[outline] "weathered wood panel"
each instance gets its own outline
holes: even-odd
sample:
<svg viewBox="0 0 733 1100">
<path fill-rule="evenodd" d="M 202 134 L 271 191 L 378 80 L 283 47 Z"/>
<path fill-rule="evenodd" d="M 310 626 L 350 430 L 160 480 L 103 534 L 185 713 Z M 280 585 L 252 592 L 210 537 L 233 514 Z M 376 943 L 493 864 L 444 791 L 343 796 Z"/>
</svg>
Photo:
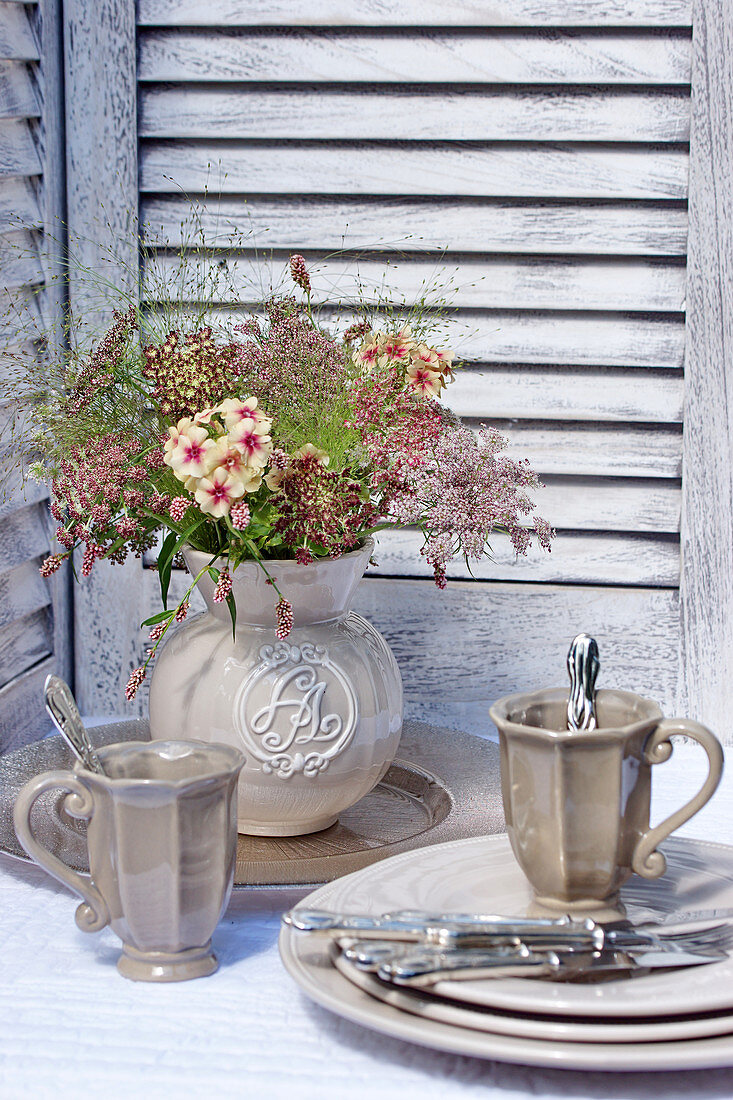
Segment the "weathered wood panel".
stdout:
<svg viewBox="0 0 733 1100">
<path fill-rule="evenodd" d="M 19 288 L 40 285 L 44 280 L 44 272 L 35 233 L 23 230 L 17 230 L 0 236 L 0 283 L 3 288 Z"/>
<path fill-rule="evenodd" d="M 47 507 L 44 501 L 36 504 L 17 508 L 0 522 L 0 576 L 14 569 L 26 561 L 35 561 L 48 553 L 49 539 L 47 516 Z"/>
<path fill-rule="evenodd" d="M 684 308 L 685 267 L 676 261 L 646 260 L 575 260 L 486 257 L 482 259 L 447 255 L 440 260 L 362 260 L 358 263 L 309 257 L 313 303 L 322 305 L 334 300 L 374 303 L 390 301 L 397 305 L 439 295 L 450 300 L 451 308 L 579 311 L 583 310 L 677 312 Z M 256 306 L 261 302 L 264 286 L 291 286 L 287 259 L 233 258 L 225 254 L 212 261 L 189 261 L 181 278 L 179 258 L 159 255 L 153 262 L 154 287 L 160 301 L 170 295 L 173 287 L 194 302 L 203 285 L 213 300 Z"/>
<path fill-rule="evenodd" d="M 9 60 L 38 61 L 39 57 L 38 45 L 29 22 L 28 13 L 29 9 L 19 3 L 1 2 L 0 7 L 0 58 Z"/>
<path fill-rule="evenodd" d="M 391 91 L 382 87 L 356 92 L 319 91 L 309 96 L 300 90 L 252 91 L 246 89 L 142 86 L 140 93 L 140 135 L 147 138 L 222 139 L 250 139 L 440 141 L 448 135 L 453 141 L 686 142 L 689 138 L 689 96 L 684 92 L 640 93 L 584 91 L 571 92 L 522 90 L 502 91 Z"/>
<path fill-rule="evenodd" d="M 51 673 L 58 670 L 55 660 L 49 656 L 0 690 L 0 753 L 4 753 L 20 747 L 43 736 L 49 729 L 48 723 L 44 720 L 45 712 L 39 704 L 43 697 L 43 689 L 46 677 Z"/>
<path fill-rule="evenodd" d="M 502 695 L 564 683 L 567 648 L 572 637 L 583 629 L 595 633 L 603 656 L 603 684 L 635 690 L 658 700 L 671 712 L 676 708 L 678 592 L 660 589 L 450 582 L 442 593 L 429 581 L 368 578 L 359 586 L 354 607 L 384 633 L 395 653 L 403 675 L 407 715 L 481 733 L 489 732 L 488 706 Z M 144 571 L 145 602 L 151 613 L 158 605 L 157 578 L 153 570 Z M 180 572 L 172 576 L 172 598 L 180 598 L 191 578 Z M 141 655 L 146 645 L 142 631 L 137 640 Z M 191 610 L 200 610 L 201 602 L 198 596 Z"/>
<path fill-rule="evenodd" d="M 492 581 L 651 586 L 675 588 L 679 585 L 679 542 L 675 537 L 593 533 L 583 534 L 559 532 L 550 554 L 535 548 L 525 556 L 516 557 L 507 537 L 500 534 L 492 539 L 492 557 L 470 563 L 470 570 L 462 559 L 451 563 L 447 571 L 449 579 Z M 420 532 L 409 530 L 380 532 L 374 556 L 377 565 L 369 570 L 370 575 L 425 578 L 431 571 L 420 554 L 423 539 Z"/>
<path fill-rule="evenodd" d="M 674 482 L 633 479 L 591 479 L 547 478 L 546 486 L 532 493 L 538 512 L 546 516 L 554 526 L 573 531 L 679 532 L 680 523 L 681 492 Z"/>
<path fill-rule="evenodd" d="M 302 31 L 288 27 L 287 33 L 224 33 L 220 30 L 140 30 L 138 76 L 139 81 L 266 82 L 394 83 L 549 84 L 689 84 L 691 51 L 688 37 L 644 33 L 591 35 L 578 31 L 560 30 L 538 34 L 526 28 L 520 33 L 475 33 L 416 30 L 364 34 L 351 31 L 315 30 Z"/>
<path fill-rule="evenodd" d="M 681 673 L 689 711 L 729 739 L 733 733 L 731 701 L 733 694 L 733 287 L 733 8 L 721 0 L 695 0 L 692 161 L 690 185 L 690 241 L 685 426 L 684 430 L 681 613 L 683 643 Z"/>
<path fill-rule="evenodd" d="M 682 319 L 655 318 L 651 319 L 623 314 L 516 314 L 496 312 L 476 313 L 465 311 L 454 328 L 454 337 L 460 340 L 461 353 L 465 361 L 505 363 L 587 365 L 599 366 L 680 368 L 683 362 L 684 344 L 684 323 Z"/>
<path fill-rule="evenodd" d="M 601 5 L 595 0 L 455 0 L 448 4 L 441 0 L 404 0 L 398 5 L 381 0 L 285 0 L 209 0 L 205 6 L 194 0 L 138 0 L 138 21 L 143 25 L 206 26 L 370 26 L 551 27 L 586 26 L 590 27 L 689 26 L 691 19 L 691 0 L 605 0 Z"/>
<path fill-rule="evenodd" d="M 56 232 L 62 211 L 63 181 L 60 176 L 62 133 L 52 106 L 60 96 L 58 10 L 59 0 L 42 0 L 29 23 L 31 7 L 0 3 L 0 57 L 18 59 L 0 62 L 0 175 L 0 264 L 3 290 L 0 294 L 2 344 L 5 351 L 34 355 L 37 350 L 29 340 L 31 322 L 49 309 L 51 292 L 42 289 L 52 224 Z M 0 706 L 0 745 L 5 749 L 41 734 L 46 725 L 39 726 L 44 712 L 39 672 L 56 671 L 67 677 L 71 675 L 68 580 L 63 570 L 48 582 L 38 573 L 39 560 L 49 552 L 50 522 L 47 505 L 48 488 L 32 482 L 22 485 L 16 470 L 5 484 L 0 511 Z M 6 353 L 0 361 L 0 378 L 5 396 L 19 397 L 16 367 Z M 12 405 L 0 408 L 0 423 L 5 428 Z"/>
<path fill-rule="evenodd" d="M 0 234 L 15 230 L 21 226 L 32 228 L 39 228 L 42 222 L 38 199 L 28 179 L 0 179 Z"/>
<path fill-rule="evenodd" d="M 511 368 L 460 372 L 447 394 L 446 403 L 461 417 L 496 417 L 566 421 L 653 423 L 682 423 L 684 382 L 680 376 L 655 372 L 585 370 L 575 371 L 564 368 L 546 371 Z"/>
<path fill-rule="evenodd" d="M 0 118 L 26 118 L 37 117 L 40 113 L 40 106 L 31 79 L 27 65 L 20 62 L 4 62 L 0 63 Z"/>
<path fill-rule="evenodd" d="M 42 167 L 38 152 L 29 128 L 25 121 L 14 119 L 0 119 L 0 177 L 41 175 Z"/>
<path fill-rule="evenodd" d="M 38 571 L 38 561 L 27 560 L 15 568 L 0 574 L 0 628 L 10 628 L 15 621 L 50 607 L 51 603 L 50 591 Z"/>
<path fill-rule="evenodd" d="M 140 145 L 142 191 L 205 193 L 248 193 L 380 195 L 412 195 L 606 199 L 684 199 L 687 192 L 688 154 L 681 148 L 585 148 L 581 146 L 498 145 L 491 147 L 443 142 L 432 147 L 408 144 L 398 148 L 356 144 L 346 147 L 296 145 L 250 146 L 239 143 L 145 141 Z"/>
<path fill-rule="evenodd" d="M 127 291 L 134 292 L 136 255 L 137 173 L 135 6 L 123 0 L 98 0 L 93 6 L 83 0 L 67 0 L 63 7 L 66 74 L 67 204 L 69 232 L 85 240 L 81 259 L 94 269 L 103 262 L 106 278 L 117 278 Z M 89 713 L 117 712 L 120 706 L 119 680 L 125 681 L 136 662 L 135 638 L 141 619 L 138 594 L 140 563 L 135 558 L 116 568 L 100 562 L 75 600 L 74 636 L 76 663 L 75 689 L 81 708 Z M 71 280 L 71 305 L 79 315 L 85 310 L 83 286 Z M 117 272 L 110 267 L 108 248 L 125 265 Z M 97 241 L 88 240 L 90 220 L 95 224 Z"/>
<path fill-rule="evenodd" d="M 674 591 L 619 588 L 453 584 L 443 594 L 428 582 L 366 580 L 358 591 L 354 607 L 383 632 L 393 649 L 406 685 L 406 712 L 411 716 L 440 720 L 456 728 L 487 732 L 489 704 L 504 695 L 565 682 L 565 658 L 570 640 L 582 629 L 595 634 L 603 657 L 603 684 L 637 691 L 658 700 L 671 712 L 675 708 L 678 598 Z"/>
<path fill-rule="evenodd" d="M 316 199 L 308 197 L 275 197 L 239 199 L 209 198 L 207 205 L 196 209 L 196 221 L 208 240 L 225 248 L 250 240 L 260 249 L 302 250 L 392 250 L 400 254 L 427 251 L 530 253 L 535 254 L 682 256 L 686 255 L 687 213 L 680 205 L 586 204 L 575 206 L 548 203 L 527 205 L 479 200 L 419 199 L 380 199 L 360 201 L 343 197 Z M 194 232 L 189 201 L 176 196 L 158 198 L 145 195 L 141 204 L 141 230 L 147 243 L 176 247 L 189 240 Z"/>
<path fill-rule="evenodd" d="M 52 655 L 53 651 L 53 628 L 51 618 L 47 610 L 43 609 L 13 621 L 7 625 L 0 627 L 0 683 L 7 685 L 34 665 Z"/>
<path fill-rule="evenodd" d="M 19 472 L 15 468 L 6 478 L 2 470 L 3 477 L 2 492 L 0 496 L 0 520 L 3 520 L 19 508 L 33 505 L 48 498 L 48 486 L 29 480 L 22 482 Z"/>
<path fill-rule="evenodd" d="M 561 424 L 537 424 L 520 420 L 506 421 L 492 420 L 486 421 L 509 438 L 508 454 L 515 458 L 527 458 L 540 474 L 556 474 L 576 475 L 582 470 L 585 475 L 639 477 L 680 478 L 681 474 L 682 439 L 678 429 L 646 425 L 641 428 L 626 424 L 622 426 L 581 425 L 565 422 Z"/>
</svg>

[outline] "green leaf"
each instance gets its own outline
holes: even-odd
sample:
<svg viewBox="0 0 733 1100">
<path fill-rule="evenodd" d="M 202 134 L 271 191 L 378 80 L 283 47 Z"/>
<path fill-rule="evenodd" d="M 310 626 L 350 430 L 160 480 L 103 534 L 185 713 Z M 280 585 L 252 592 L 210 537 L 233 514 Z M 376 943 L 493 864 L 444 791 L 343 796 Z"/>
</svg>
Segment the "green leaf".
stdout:
<svg viewBox="0 0 733 1100">
<path fill-rule="evenodd" d="M 233 594 L 230 590 L 226 598 L 226 601 L 230 614 L 232 622 L 232 633 L 233 641 L 236 641 L 236 618 L 237 614 L 236 609 L 236 605 Z"/>
<path fill-rule="evenodd" d="M 141 624 L 141 626 L 152 626 L 169 619 L 173 618 L 175 611 L 171 610 L 165 610 L 154 615 L 145 620 Z"/>
<path fill-rule="evenodd" d="M 179 537 L 175 532 L 171 532 L 165 539 L 158 558 L 158 566 L 160 578 L 162 601 L 166 607 L 172 565 L 176 554 L 189 539 L 193 532 L 206 521 L 206 516 L 199 516 Z"/>
<path fill-rule="evenodd" d="M 167 607 L 167 595 L 169 586 L 171 569 L 173 557 L 173 548 L 175 545 L 178 537 L 175 531 L 171 531 L 165 538 L 158 556 L 158 571 L 161 594 L 161 597 L 164 607 Z"/>
</svg>

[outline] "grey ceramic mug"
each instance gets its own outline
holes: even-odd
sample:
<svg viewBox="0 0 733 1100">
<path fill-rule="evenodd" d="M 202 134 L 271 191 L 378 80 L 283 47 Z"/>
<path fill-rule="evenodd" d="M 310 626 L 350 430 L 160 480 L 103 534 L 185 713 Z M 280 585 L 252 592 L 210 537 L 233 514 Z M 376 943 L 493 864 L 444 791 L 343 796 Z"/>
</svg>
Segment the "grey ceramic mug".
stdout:
<svg viewBox="0 0 733 1100">
<path fill-rule="evenodd" d="M 592 731 L 571 731 L 566 728 L 567 689 L 550 689 L 501 699 L 490 708 L 490 715 L 499 732 L 503 802 L 509 838 L 515 856 L 536 894 L 535 913 L 563 911 L 604 918 L 620 913 L 618 889 L 633 873 L 653 879 L 664 873 L 667 864 L 657 845 L 699 810 L 714 794 L 723 771 L 723 751 L 715 735 L 699 723 L 685 719 L 664 719 L 657 703 L 625 691 L 603 690 L 596 695 L 598 728 Z M 649 822 L 652 767 L 670 758 L 673 734 L 685 735 L 699 742 L 708 754 L 709 773 L 699 793 L 654 829 Z"/>
<path fill-rule="evenodd" d="M 237 749 L 223 745 L 181 741 L 125 742 L 98 750 L 106 774 L 101 776 L 76 765 L 73 771 L 51 771 L 35 777 L 20 791 L 13 811 L 16 834 L 27 853 L 48 872 L 84 898 L 75 915 L 80 929 L 91 932 L 110 924 L 124 945 L 117 967 L 125 977 L 146 981 L 176 981 L 211 974 L 219 965 L 211 948 L 211 936 L 229 900 L 233 883 L 237 840 L 237 779 L 245 759 Z M 33 804 L 44 791 L 54 788 L 68 791 L 63 807 L 70 816 L 87 821 L 90 879 L 76 873 L 48 851 L 34 838 L 29 820 Z"/>
</svg>

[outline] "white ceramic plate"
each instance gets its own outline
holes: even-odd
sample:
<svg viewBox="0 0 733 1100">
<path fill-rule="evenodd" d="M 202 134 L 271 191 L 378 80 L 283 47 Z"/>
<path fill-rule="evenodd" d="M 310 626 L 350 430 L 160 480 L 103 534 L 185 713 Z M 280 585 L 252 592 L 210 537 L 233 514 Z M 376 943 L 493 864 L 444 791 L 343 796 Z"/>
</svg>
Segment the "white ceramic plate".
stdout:
<svg viewBox="0 0 733 1100">
<path fill-rule="evenodd" d="M 280 951 L 285 966 L 304 991 L 324 1007 L 365 1026 L 393 1036 L 446 1051 L 525 1064 L 579 1069 L 634 1070 L 691 1069 L 733 1065 L 733 1034 L 662 1041 L 605 1042 L 567 1041 L 471 1028 L 412 1014 L 380 1001 L 342 976 L 330 962 L 328 941 L 301 936 L 284 927 L 280 937 Z M 470 909 L 519 914 L 529 901 L 529 891 L 510 854 L 506 836 L 460 841 L 399 856 L 318 889 L 300 904 L 312 907 L 379 913 L 394 907 L 422 907 L 456 912 Z M 549 1003 L 556 1013 L 600 1018 L 635 1016 L 663 1024 L 665 1015 L 719 1010 L 725 1018 L 733 1004 L 733 961 L 710 966 L 599 986 L 559 986 L 527 980 L 473 983 L 442 983 L 443 988 L 488 987 L 511 1009 L 536 1016 Z M 730 907 L 733 899 L 733 848 L 680 839 L 665 844 L 670 869 L 664 880 L 648 884 L 635 879 L 627 894 L 643 904 L 634 910 L 664 916 L 680 911 Z M 457 892 L 457 880 L 470 873 L 469 894 Z M 570 1008 L 559 1008 L 564 997 L 575 1002 Z M 702 971 L 706 976 L 703 988 L 698 980 Z"/>
<path fill-rule="evenodd" d="M 282 928 L 279 944 L 281 956 L 287 970 L 306 993 L 324 1007 L 349 1020 L 389 1036 L 448 1052 L 527 1065 L 568 1069 L 616 1071 L 662 1071 L 733 1066 L 733 1036 L 652 1043 L 592 1043 L 551 1041 L 491 1033 L 418 1017 L 377 1000 L 345 979 L 331 964 L 324 943 L 297 937 L 290 929 Z"/>
<path fill-rule="evenodd" d="M 418 1016 L 456 1026 L 509 1036 L 577 1043 L 620 1043 L 671 1042 L 677 1040 L 733 1034 L 733 1015 L 706 1014 L 702 1017 L 643 1020 L 616 1019 L 600 1022 L 561 1017 L 532 1016 L 482 1008 L 478 1006 L 467 1007 L 447 1001 L 423 991 L 412 991 L 396 988 L 380 981 L 374 976 L 359 970 L 334 951 L 334 964 L 343 976 L 370 995 L 394 1007 Z"/>
</svg>

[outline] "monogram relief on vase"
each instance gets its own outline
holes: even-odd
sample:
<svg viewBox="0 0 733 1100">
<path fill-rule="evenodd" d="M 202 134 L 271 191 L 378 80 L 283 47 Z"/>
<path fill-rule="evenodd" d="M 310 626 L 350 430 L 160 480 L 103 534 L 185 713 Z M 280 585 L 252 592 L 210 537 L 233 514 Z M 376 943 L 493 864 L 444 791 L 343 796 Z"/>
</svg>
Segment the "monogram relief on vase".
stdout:
<svg viewBox="0 0 733 1100">
<path fill-rule="evenodd" d="M 359 716 L 358 704 L 354 686 L 344 671 L 331 661 L 327 647 L 306 641 L 299 645 L 291 645 L 285 642 L 263 645 L 259 651 L 259 661 L 241 687 L 235 706 L 235 714 L 245 754 L 255 758 L 261 764 L 263 772 L 284 779 L 298 773 L 314 778 L 327 769 L 331 761 L 346 749 L 354 736 Z"/>
</svg>

